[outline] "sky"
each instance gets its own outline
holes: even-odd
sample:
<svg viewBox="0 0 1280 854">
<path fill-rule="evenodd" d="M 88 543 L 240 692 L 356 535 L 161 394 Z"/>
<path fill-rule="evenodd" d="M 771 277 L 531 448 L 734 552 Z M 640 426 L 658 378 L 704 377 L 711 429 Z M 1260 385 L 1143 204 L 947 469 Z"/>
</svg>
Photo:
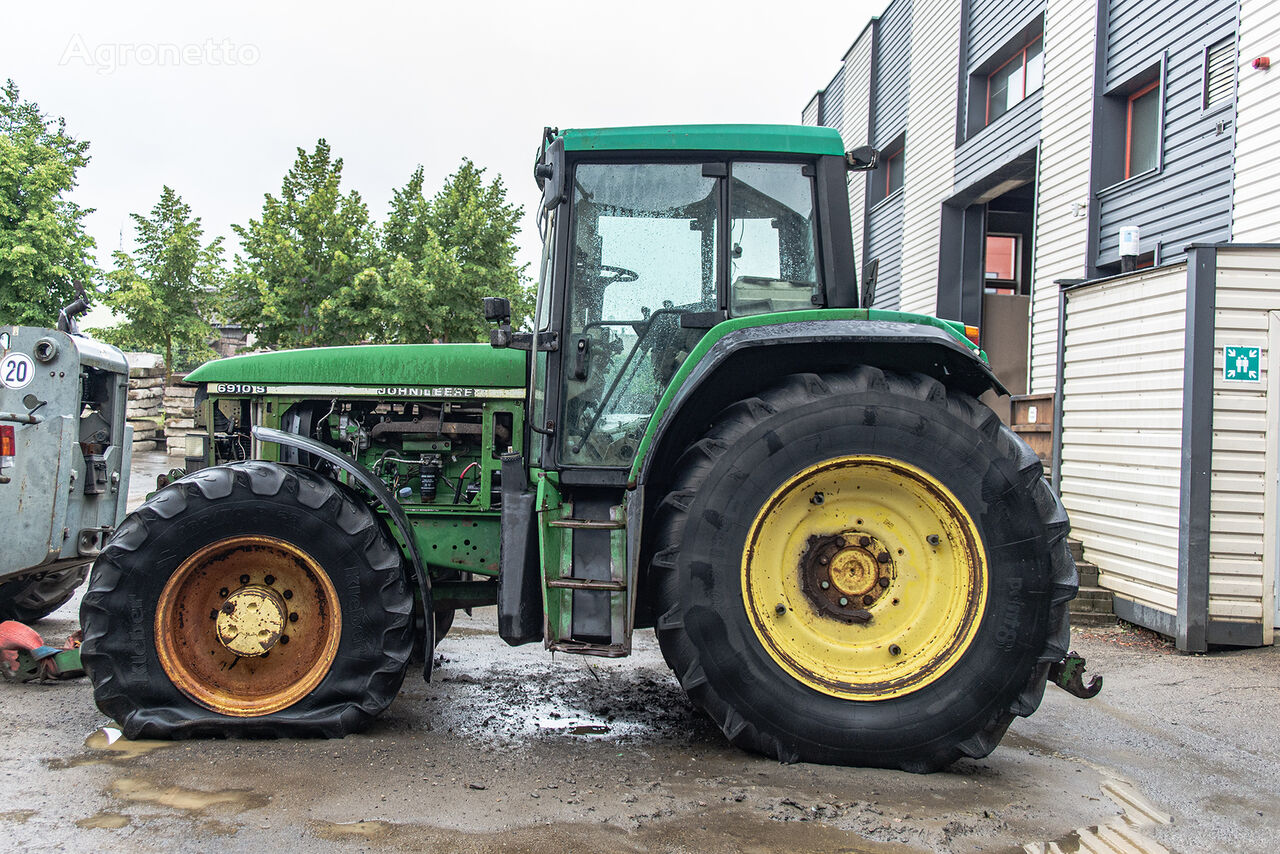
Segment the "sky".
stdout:
<svg viewBox="0 0 1280 854">
<path fill-rule="evenodd" d="M 65 117 L 71 135 L 90 142 L 90 161 L 70 198 L 96 211 L 85 220 L 104 269 L 114 249 L 133 247 L 130 214 L 150 211 L 165 184 L 175 189 L 202 219 L 208 237 L 223 235 L 230 257 L 239 247 L 230 226 L 259 215 L 265 192 L 276 193 L 300 146 L 310 150 L 321 136 L 344 161 L 344 188 L 359 190 L 376 221 L 384 218 L 392 192 L 421 164 L 432 193 L 466 156 L 506 183 L 509 200 L 533 211 L 538 194 L 530 172 L 542 128 L 714 122 L 798 123 L 805 103 L 832 77 L 864 25 L 888 0 L 793 0 L 789 2 L 483 2 L 267 2 L 210 4 L 118 2 L 7 3 L 0 21 L 0 73 L 51 116 Z M 537 234 L 527 215 L 519 238 L 520 260 L 535 263 Z"/>
</svg>

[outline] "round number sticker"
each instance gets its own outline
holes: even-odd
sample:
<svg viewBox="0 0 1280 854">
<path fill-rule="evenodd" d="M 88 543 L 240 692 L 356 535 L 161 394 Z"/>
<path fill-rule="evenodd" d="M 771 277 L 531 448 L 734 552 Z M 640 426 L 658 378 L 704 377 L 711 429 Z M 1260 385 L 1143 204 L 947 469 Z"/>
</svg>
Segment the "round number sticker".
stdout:
<svg viewBox="0 0 1280 854">
<path fill-rule="evenodd" d="M 23 353 L 12 353 L 5 356 L 0 363 L 0 382 L 6 387 L 12 389 L 21 389 L 28 385 L 34 377 L 35 367 L 32 359 Z"/>
</svg>

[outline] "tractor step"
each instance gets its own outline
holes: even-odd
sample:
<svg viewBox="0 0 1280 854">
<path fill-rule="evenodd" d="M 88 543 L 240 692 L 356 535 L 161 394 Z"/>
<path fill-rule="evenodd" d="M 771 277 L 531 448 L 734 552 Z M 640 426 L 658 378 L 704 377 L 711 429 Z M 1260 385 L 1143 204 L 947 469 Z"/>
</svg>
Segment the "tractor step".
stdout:
<svg viewBox="0 0 1280 854">
<path fill-rule="evenodd" d="M 549 525 L 553 527 L 583 530 L 624 530 L 626 526 L 624 521 L 568 518 L 550 521 Z"/>
<path fill-rule="evenodd" d="M 619 493 L 602 491 L 583 491 L 560 505 L 557 516 L 546 521 L 546 532 L 559 542 L 553 550 L 561 556 L 559 560 L 546 562 L 544 583 L 548 609 L 545 643 L 548 649 L 572 653 L 613 657 L 625 655 L 630 651 L 630 633 L 634 596 L 627 583 L 627 549 L 628 533 L 624 506 Z"/>
<path fill-rule="evenodd" d="M 547 581 L 547 587 L 555 589 L 588 590 L 599 591 L 624 592 L 627 588 L 625 582 L 570 578 L 568 579 L 556 579 Z"/>
</svg>

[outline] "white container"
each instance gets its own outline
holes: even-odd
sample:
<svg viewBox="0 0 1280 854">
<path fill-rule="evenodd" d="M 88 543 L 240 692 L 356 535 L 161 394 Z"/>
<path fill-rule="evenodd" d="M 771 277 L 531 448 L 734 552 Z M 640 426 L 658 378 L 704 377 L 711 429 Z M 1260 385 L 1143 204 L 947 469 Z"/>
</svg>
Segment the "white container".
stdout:
<svg viewBox="0 0 1280 854">
<path fill-rule="evenodd" d="M 1126 256 L 1136 256 L 1140 254 L 1140 227 L 1133 224 L 1119 227 L 1119 255 L 1123 257 Z"/>
</svg>

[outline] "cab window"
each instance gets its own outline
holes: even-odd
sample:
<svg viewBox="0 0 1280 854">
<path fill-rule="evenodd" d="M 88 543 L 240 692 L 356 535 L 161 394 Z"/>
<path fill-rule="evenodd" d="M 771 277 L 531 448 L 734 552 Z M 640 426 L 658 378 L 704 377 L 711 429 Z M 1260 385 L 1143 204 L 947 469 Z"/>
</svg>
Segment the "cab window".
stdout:
<svg viewBox="0 0 1280 854">
<path fill-rule="evenodd" d="M 816 255 L 813 179 L 805 174 L 802 164 L 781 163 L 733 162 L 730 171 L 729 300 L 731 314 L 738 316 L 811 308 L 823 300 Z"/>
</svg>

